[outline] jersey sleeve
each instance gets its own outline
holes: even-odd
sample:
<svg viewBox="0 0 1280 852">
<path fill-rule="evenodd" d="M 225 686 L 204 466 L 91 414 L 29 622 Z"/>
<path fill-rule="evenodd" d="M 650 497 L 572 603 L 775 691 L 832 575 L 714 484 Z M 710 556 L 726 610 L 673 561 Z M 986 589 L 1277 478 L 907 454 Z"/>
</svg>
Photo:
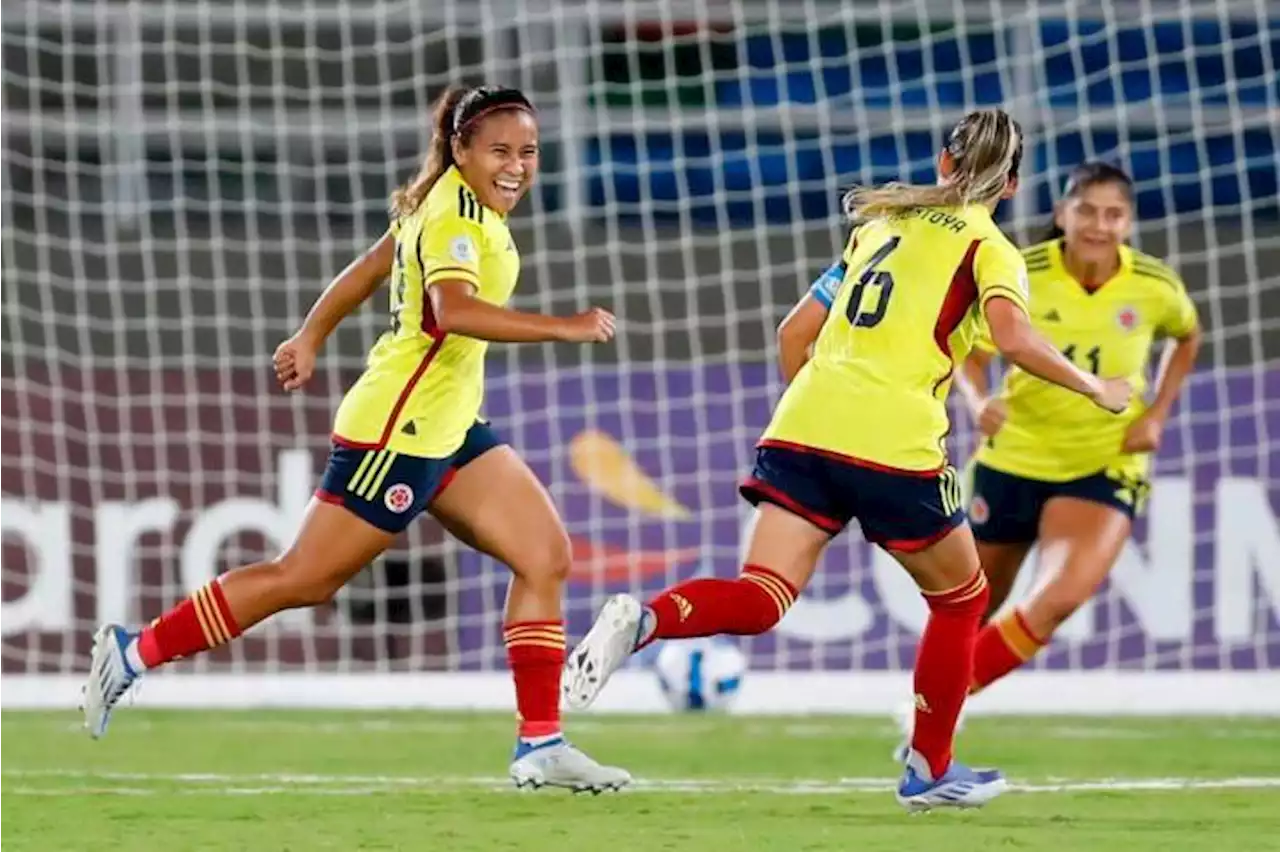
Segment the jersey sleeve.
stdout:
<svg viewBox="0 0 1280 852">
<path fill-rule="evenodd" d="M 842 282 L 847 268 L 845 261 L 842 259 L 831 266 L 810 285 L 809 294 L 825 308 L 830 309 Z"/>
<path fill-rule="evenodd" d="M 1181 338 L 1191 333 L 1198 324 L 1198 315 L 1196 307 L 1186 291 L 1185 286 L 1179 277 L 1172 275 L 1171 285 L 1158 329 L 1161 333 L 1170 337 Z"/>
<path fill-rule="evenodd" d="M 416 249 L 425 287 L 443 280 L 462 280 L 479 289 L 480 258 L 484 241 L 483 227 L 476 221 L 459 215 L 456 208 L 429 211 L 416 238 Z"/>
<path fill-rule="evenodd" d="M 999 297 L 1011 300 L 1024 312 L 1028 311 L 1029 286 L 1025 262 L 1020 252 L 1005 240 L 984 239 L 979 245 L 974 258 L 973 272 L 978 295 L 980 313 L 984 316 L 987 303 L 993 298 Z"/>
</svg>

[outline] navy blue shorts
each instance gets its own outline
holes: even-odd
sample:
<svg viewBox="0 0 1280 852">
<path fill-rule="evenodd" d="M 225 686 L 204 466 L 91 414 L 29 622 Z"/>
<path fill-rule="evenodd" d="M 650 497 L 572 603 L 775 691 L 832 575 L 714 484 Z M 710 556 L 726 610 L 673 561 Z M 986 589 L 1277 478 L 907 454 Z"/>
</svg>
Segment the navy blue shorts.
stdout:
<svg viewBox="0 0 1280 852">
<path fill-rule="evenodd" d="M 1101 504 L 1119 510 L 1132 520 L 1146 498 L 1149 488 L 1148 480 L 1130 477 L 1126 478 L 1102 472 L 1063 482 L 1048 482 L 1005 473 L 975 462 L 972 467 L 972 487 L 969 514 L 975 538 L 980 541 L 995 543 L 1030 543 L 1037 539 L 1041 514 L 1046 503 L 1054 497 L 1069 497 Z"/>
<path fill-rule="evenodd" d="M 487 423 L 478 421 L 469 430 L 461 447 L 453 455 L 438 459 L 414 457 L 384 449 L 361 449 L 334 444 L 331 449 L 326 469 L 316 497 L 330 503 L 343 506 L 367 522 L 387 532 L 398 533 L 404 530 L 446 486 L 454 473 L 490 449 L 504 443 Z"/>
<path fill-rule="evenodd" d="M 888 469 L 807 447 L 772 443 L 759 446 L 753 471 L 740 487 L 740 494 L 754 506 L 764 501 L 784 508 L 834 536 L 856 518 L 866 539 L 890 551 L 915 552 L 931 546 L 964 521 L 960 477 L 951 466 L 932 472 L 913 472 Z"/>
</svg>

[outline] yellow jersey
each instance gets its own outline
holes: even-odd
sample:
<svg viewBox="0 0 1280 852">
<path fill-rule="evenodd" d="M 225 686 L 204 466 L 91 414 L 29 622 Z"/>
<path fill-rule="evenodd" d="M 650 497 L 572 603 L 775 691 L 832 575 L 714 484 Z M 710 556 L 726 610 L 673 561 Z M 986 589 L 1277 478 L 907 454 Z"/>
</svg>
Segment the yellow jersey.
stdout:
<svg viewBox="0 0 1280 852">
<path fill-rule="evenodd" d="M 419 458 L 445 458 L 457 450 L 478 416 L 483 400 L 486 341 L 437 330 L 426 288 L 442 280 L 462 280 L 474 286 L 477 297 L 494 305 L 505 305 L 515 289 L 521 262 L 503 215 L 483 206 L 455 167 L 444 173 L 415 212 L 398 219 L 391 225 L 396 241 L 390 292 L 390 325 L 369 353 L 365 371 L 344 398 L 335 417 L 334 440 L 342 445 L 390 450 Z"/>
<path fill-rule="evenodd" d="M 955 367 L 966 357 L 978 332 L 978 319 L 990 298 L 1004 297 L 1026 310 L 1026 271 L 1021 255 L 999 230 L 985 206 L 973 205 L 962 208 L 920 208 L 860 225 L 851 236 L 842 257 L 843 273 L 810 359 L 784 392 L 760 445 L 793 445 L 832 453 L 850 460 L 888 469 L 915 472 L 935 472 L 946 465 L 945 438 L 950 428 L 945 402 Z"/>
<path fill-rule="evenodd" d="M 1127 427 L 1146 410 L 1141 395 L 1146 386 L 1145 371 L 1156 336 L 1185 337 L 1198 325 L 1197 312 L 1179 276 L 1161 261 L 1123 245 L 1120 250 L 1121 267 L 1114 277 L 1092 292 L 1082 287 L 1064 268 L 1060 240 L 1032 246 L 1025 253 L 1034 308 L 1031 317 L 1034 327 L 1078 366 L 1103 377 L 1127 377 L 1136 389 L 1133 404 L 1119 416 L 1103 411 L 1086 398 L 1028 374 L 1014 366 L 1005 374 L 999 395 L 1007 407 L 1007 420 L 993 438 L 984 441 L 975 458 L 982 464 L 1006 473 L 1049 482 L 1066 481 L 1106 471 L 1121 477 L 1145 477 L 1149 466 L 1148 454 L 1122 454 L 1120 449 Z M 984 327 L 976 345 L 988 351 L 995 350 Z"/>
</svg>

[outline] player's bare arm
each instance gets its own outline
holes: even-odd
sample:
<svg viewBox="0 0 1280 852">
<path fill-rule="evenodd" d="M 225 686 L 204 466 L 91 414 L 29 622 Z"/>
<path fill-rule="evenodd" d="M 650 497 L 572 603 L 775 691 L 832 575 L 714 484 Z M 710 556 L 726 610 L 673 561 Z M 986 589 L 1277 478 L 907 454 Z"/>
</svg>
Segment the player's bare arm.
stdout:
<svg viewBox="0 0 1280 852">
<path fill-rule="evenodd" d="M 1128 453 L 1151 452 L 1159 449 L 1163 428 L 1174 403 L 1180 394 L 1186 378 L 1194 367 L 1203 338 L 1202 329 L 1197 324 L 1190 332 L 1182 337 L 1171 340 L 1165 348 L 1157 371 L 1155 396 L 1144 414 L 1131 424 L 1125 435 L 1121 450 Z"/>
<path fill-rule="evenodd" d="M 278 346 L 273 359 L 277 377 L 284 390 L 293 391 L 305 384 L 313 373 L 316 352 L 340 322 L 373 294 L 391 272 L 395 250 L 395 236 L 388 230 L 376 243 L 354 260 L 327 286 L 309 312 L 298 332 Z"/>
<path fill-rule="evenodd" d="M 985 314 L 993 342 L 1003 357 L 1032 375 L 1085 396 L 1104 409 L 1118 413 L 1127 407 L 1132 396 L 1132 387 L 1125 379 L 1100 379 L 1075 366 L 1032 327 L 1024 311 L 1010 299 L 994 296 L 986 303 Z"/>
<path fill-rule="evenodd" d="M 992 396 L 990 383 L 988 377 L 988 371 L 993 359 L 990 353 L 974 348 L 964 362 L 956 377 L 956 387 L 981 433 L 988 437 L 995 435 L 1003 425 L 1007 415 L 1007 409 L 1004 401 L 997 396 Z"/>
<path fill-rule="evenodd" d="M 593 308 L 570 317 L 559 317 L 518 311 L 494 305 L 476 297 L 474 286 L 462 280 L 444 280 L 431 285 L 428 291 L 437 326 L 441 331 L 493 342 L 522 343 L 559 341 L 589 343 L 607 342 L 614 336 L 616 324 L 613 314 L 601 308 Z"/>
<path fill-rule="evenodd" d="M 828 309 L 808 292 L 792 309 L 782 321 L 777 330 L 780 370 L 785 382 L 790 383 L 809 359 L 813 345 L 827 316 Z"/>
</svg>

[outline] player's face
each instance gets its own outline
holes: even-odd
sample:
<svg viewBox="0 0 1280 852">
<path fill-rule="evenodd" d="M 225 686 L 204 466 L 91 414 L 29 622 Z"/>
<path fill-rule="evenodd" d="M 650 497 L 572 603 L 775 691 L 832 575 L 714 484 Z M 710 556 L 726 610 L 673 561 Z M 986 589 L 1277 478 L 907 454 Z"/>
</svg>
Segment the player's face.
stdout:
<svg viewBox="0 0 1280 852">
<path fill-rule="evenodd" d="M 483 118 L 466 148 L 455 146 L 455 158 L 467 182 L 477 194 L 484 205 L 506 214 L 518 203 L 533 182 L 539 163 L 538 128 L 533 117 L 522 110 L 504 110 Z"/>
<path fill-rule="evenodd" d="M 1055 215 L 1055 220 L 1064 233 L 1067 244 L 1075 254 L 1086 260 L 1105 261 L 1113 257 L 1119 245 L 1129 238 L 1133 226 L 1132 205 L 1124 190 L 1117 184 L 1108 182 L 1086 186 L 1060 204 Z"/>
</svg>

